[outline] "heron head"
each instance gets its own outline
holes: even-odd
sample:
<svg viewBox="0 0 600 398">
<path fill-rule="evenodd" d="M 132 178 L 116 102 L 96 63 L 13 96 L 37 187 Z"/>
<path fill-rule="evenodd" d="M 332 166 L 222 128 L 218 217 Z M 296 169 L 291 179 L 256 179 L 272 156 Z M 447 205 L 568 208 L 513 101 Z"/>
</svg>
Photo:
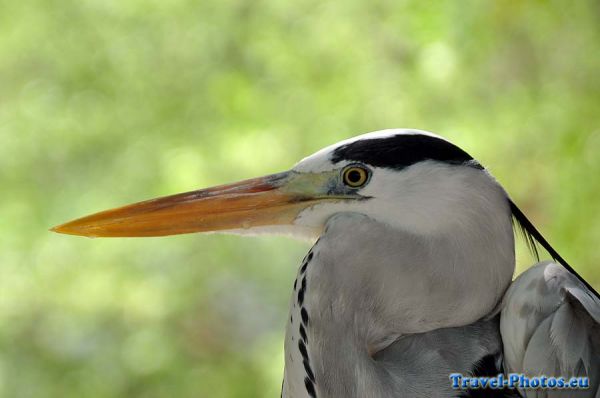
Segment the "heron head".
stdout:
<svg viewBox="0 0 600 398">
<path fill-rule="evenodd" d="M 340 212 L 357 212 L 393 227 L 425 234 L 468 222 L 466 215 L 482 212 L 496 212 L 503 217 L 510 217 L 507 198 L 503 190 L 478 162 L 458 147 L 436 135 L 419 130 L 386 130 L 366 134 L 332 145 L 300 161 L 289 171 L 226 185 L 159 198 L 93 214 L 53 228 L 56 232 L 93 237 L 158 236 L 198 232 L 225 232 L 246 234 L 269 233 L 281 233 L 304 237 L 318 236 L 329 218 Z"/>
</svg>

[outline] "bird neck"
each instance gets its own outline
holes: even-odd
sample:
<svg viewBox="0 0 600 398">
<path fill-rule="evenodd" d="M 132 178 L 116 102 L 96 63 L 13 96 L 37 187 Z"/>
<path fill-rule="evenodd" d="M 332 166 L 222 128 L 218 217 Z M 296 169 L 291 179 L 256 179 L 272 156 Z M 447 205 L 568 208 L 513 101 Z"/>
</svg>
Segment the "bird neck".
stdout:
<svg viewBox="0 0 600 398">
<path fill-rule="evenodd" d="M 286 362 L 284 392 L 293 397 L 313 397 L 320 391 L 327 391 L 326 396 L 359 396 L 359 391 L 383 391 L 386 385 L 378 385 L 381 368 L 372 362 L 372 357 L 401 336 L 470 324 L 490 313 L 497 304 L 511 279 L 514 268 L 514 244 L 509 214 L 505 225 L 476 231 L 455 229 L 449 234 L 423 236 L 395 229 L 356 213 L 339 213 L 329 220 L 323 234 L 305 258 L 299 270 L 290 306 L 290 316 L 286 336 Z M 345 387 L 331 381 L 337 379 L 358 381 L 356 374 L 362 375 L 361 386 L 345 383 Z"/>
</svg>

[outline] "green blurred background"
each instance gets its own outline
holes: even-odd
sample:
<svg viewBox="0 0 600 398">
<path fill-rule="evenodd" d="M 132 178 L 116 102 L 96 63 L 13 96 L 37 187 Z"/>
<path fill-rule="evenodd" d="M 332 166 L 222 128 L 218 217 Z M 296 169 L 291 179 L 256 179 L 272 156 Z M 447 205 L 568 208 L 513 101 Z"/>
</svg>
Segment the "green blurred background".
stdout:
<svg viewBox="0 0 600 398">
<path fill-rule="evenodd" d="M 432 130 L 448 137 L 486 164 L 552 243 L 598 289 L 600 285 L 600 77 L 600 3 L 596 1 L 351 1 L 339 2 L 259 0 L 251 1 L 127 0 L 0 1 L 0 397 L 263 397 L 279 395 L 283 366 L 282 347 L 288 297 L 298 264 L 309 244 L 280 238 L 245 238 L 214 235 L 143 239 L 92 240 L 49 233 L 48 227 L 91 212 L 134 201 L 283 170 L 322 146 L 363 132 L 392 127 L 412 127 Z M 534 261 L 520 249 L 520 270 Z"/>
</svg>

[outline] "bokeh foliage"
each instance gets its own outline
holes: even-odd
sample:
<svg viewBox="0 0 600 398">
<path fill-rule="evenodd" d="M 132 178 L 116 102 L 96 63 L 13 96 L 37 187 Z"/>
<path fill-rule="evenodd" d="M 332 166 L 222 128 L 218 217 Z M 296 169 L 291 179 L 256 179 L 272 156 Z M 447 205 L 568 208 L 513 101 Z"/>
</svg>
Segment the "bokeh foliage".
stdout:
<svg viewBox="0 0 600 398">
<path fill-rule="evenodd" d="M 416 127 L 445 134 L 487 165 L 553 244 L 596 288 L 600 288 L 600 77 L 600 4 L 595 0 L 561 1 L 351 1 L 339 2 L 258 0 L 254 1 L 126 0 L 0 0 L 0 397 L 277 397 L 283 369 L 282 340 L 292 280 L 307 244 L 279 238 L 244 238 L 210 235 L 147 239 L 93 240 L 50 234 L 48 227 L 83 214 L 129 202 L 287 169 L 297 160 L 327 144 L 366 131 L 392 127 Z M 521 249 L 518 262 L 521 270 L 533 260 Z"/>
</svg>

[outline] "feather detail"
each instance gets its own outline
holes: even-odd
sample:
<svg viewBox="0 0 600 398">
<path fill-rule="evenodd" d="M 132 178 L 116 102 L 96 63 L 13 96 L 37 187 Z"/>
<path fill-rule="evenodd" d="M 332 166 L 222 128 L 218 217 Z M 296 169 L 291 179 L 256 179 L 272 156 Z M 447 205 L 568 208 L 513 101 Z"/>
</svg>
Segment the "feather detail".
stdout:
<svg viewBox="0 0 600 398">
<path fill-rule="evenodd" d="M 514 222 L 525 239 L 527 245 L 538 262 L 539 260 L 539 251 L 537 245 L 541 245 L 550 255 L 553 259 L 565 267 L 568 271 L 574 275 L 600 300 L 600 294 L 582 277 L 576 272 L 548 242 L 532 223 L 516 205 L 513 201 L 509 199 L 509 203 Z"/>
</svg>

